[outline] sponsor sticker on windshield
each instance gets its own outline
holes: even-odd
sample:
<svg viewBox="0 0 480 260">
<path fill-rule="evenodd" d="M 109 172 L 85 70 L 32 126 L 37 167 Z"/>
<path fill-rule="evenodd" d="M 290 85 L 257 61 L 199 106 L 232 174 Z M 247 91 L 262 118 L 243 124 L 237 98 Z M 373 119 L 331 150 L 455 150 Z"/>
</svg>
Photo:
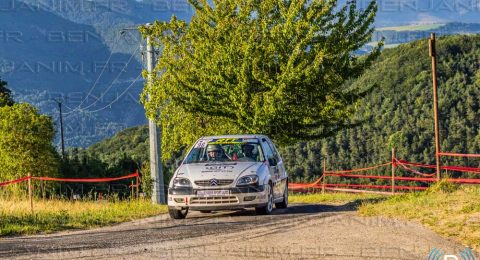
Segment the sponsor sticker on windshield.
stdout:
<svg viewBox="0 0 480 260">
<path fill-rule="evenodd" d="M 214 139 L 208 144 L 230 144 L 243 143 L 243 139 L 235 138 L 222 138 L 220 139 Z"/>
<path fill-rule="evenodd" d="M 255 139 L 234 138 L 233 138 L 222 138 L 218 139 L 214 139 L 207 143 L 210 144 L 235 144 L 252 143 L 257 143 L 259 142 Z"/>
</svg>

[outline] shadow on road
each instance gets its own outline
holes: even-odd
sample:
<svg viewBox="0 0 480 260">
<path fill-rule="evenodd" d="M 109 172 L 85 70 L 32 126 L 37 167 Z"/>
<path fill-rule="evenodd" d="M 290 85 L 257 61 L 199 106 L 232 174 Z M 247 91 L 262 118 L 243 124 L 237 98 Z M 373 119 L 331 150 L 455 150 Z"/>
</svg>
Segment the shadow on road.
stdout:
<svg viewBox="0 0 480 260">
<path fill-rule="evenodd" d="M 353 201 L 340 205 L 318 204 L 292 204 L 286 209 L 275 209 L 271 215 L 287 215 L 308 214 L 323 213 L 330 212 L 347 212 L 356 211 L 361 204 L 366 203 L 376 203 L 386 199 L 387 198 L 378 198 L 374 199 L 361 199 Z M 257 215 L 253 209 L 244 209 L 231 212 L 225 212 L 225 214 L 221 214 L 221 216 L 229 216 L 233 217 L 238 216 L 253 216 Z M 212 214 L 209 213 L 205 214 L 196 214 L 193 218 L 198 218 L 210 216 Z"/>
</svg>

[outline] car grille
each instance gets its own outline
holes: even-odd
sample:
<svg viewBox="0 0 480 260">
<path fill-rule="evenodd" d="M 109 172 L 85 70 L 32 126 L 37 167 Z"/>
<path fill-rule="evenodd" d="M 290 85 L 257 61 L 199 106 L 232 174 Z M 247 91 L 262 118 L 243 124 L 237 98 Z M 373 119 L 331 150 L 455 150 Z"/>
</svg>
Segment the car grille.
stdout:
<svg viewBox="0 0 480 260">
<path fill-rule="evenodd" d="M 220 179 L 216 180 L 218 184 L 216 185 L 212 185 L 211 183 L 211 179 L 207 180 L 200 180 L 193 182 L 198 186 L 206 187 L 215 186 L 224 186 L 229 185 L 234 182 L 230 179 Z"/>
<path fill-rule="evenodd" d="M 212 204 L 234 204 L 239 202 L 237 197 L 235 196 L 215 196 L 211 197 L 192 197 L 190 205 L 199 204 L 205 205 L 206 203 L 207 205 Z"/>
</svg>

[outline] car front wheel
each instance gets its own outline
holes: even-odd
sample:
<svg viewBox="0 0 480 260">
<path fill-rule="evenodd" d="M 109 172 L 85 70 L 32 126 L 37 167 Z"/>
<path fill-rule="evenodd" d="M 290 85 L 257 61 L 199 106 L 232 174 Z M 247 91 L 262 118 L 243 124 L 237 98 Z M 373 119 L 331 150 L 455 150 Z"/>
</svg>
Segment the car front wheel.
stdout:
<svg viewBox="0 0 480 260">
<path fill-rule="evenodd" d="M 168 210 L 169 214 L 172 219 L 185 219 L 188 213 L 188 208 L 183 208 L 179 210 L 173 207 L 169 207 Z"/>
<path fill-rule="evenodd" d="M 272 213 L 273 209 L 274 201 L 273 194 L 273 190 L 271 185 L 270 184 L 265 188 L 269 189 L 267 191 L 267 204 L 264 206 L 260 207 L 256 207 L 255 210 L 257 214 L 265 215 L 269 215 Z"/>
</svg>

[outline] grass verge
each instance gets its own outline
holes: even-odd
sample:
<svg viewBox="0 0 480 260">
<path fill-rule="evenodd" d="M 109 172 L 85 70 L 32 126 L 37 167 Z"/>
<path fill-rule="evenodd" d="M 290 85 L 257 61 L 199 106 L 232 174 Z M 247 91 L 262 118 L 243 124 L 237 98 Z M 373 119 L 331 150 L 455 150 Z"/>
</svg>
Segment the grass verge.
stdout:
<svg viewBox="0 0 480 260">
<path fill-rule="evenodd" d="M 73 229 L 81 229 L 104 226 L 113 224 L 156 215 L 167 212 L 167 207 L 162 205 L 154 205 L 148 200 L 122 201 L 115 202 L 101 201 L 77 201 L 55 200 L 39 200 L 34 202 L 34 214 L 30 212 L 29 202 L 26 200 L 8 200 L 0 199 L 0 236 L 15 235 L 23 235 L 41 233 L 49 233 L 62 230 Z"/>
<path fill-rule="evenodd" d="M 456 186 L 444 182 L 440 182 L 425 192 L 394 196 L 378 203 L 367 203 L 362 205 L 359 209 L 360 216 L 381 216 L 411 220 L 415 220 L 423 224 L 441 235 L 458 240 L 464 244 L 477 250 L 480 250 L 480 187 L 474 186 Z"/>
<path fill-rule="evenodd" d="M 313 204 L 318 203 L 331 203 L 335 204 L 346 203 L 357 201 L 361 202 L 364 201 L 374 200 L 385 197 L 384 195 L 368 194 L 363 194 L 341 193 L 327 193 L 323 194 L 319 193 L 312 193 L 310 194 L 289 194 L 289 203 L 309 203 Z"/>
</svg>

